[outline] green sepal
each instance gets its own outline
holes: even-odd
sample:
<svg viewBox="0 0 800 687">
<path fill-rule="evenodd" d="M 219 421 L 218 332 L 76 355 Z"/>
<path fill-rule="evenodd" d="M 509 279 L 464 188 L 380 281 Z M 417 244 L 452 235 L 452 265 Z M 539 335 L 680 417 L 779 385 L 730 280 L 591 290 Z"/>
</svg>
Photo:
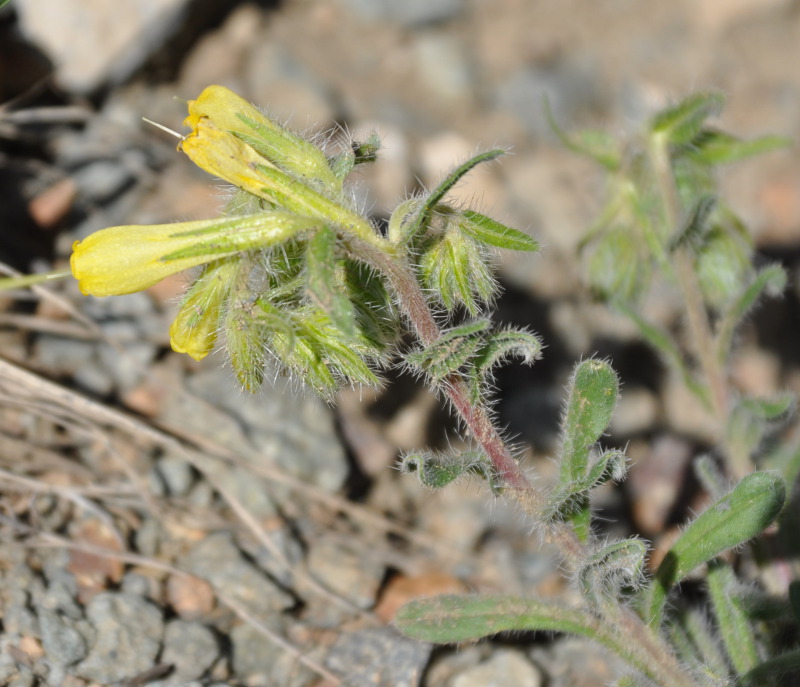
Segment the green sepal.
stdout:
<svg viewBox="0 0 800 687">
<path fill-rule="evenodd" d="M 435 382 L 440 382 L 466 364 L 479 348 L 483 339 L 483 333 L 489 329 L 492 323 L 487 319 L 479 319 L 453 328 L 441 334 L 439 338 L 424 348 L 407 353 L 405 357 L 406 363 L 428 375 Z"/>
<path fill-rule="evenodd" d="M 175 232 L 173 236 L 197 238 L 196 242 L 189 246 L 162 256 L 159 260 L 166 262 L 207 255 L 210 260 L 249 250 L 268 248 L 288 241 L 300 233 L 319 225 L 320 220 L 309 217 L 305 217 L 282 211 L 265 211 L 257 214 L 237 217 L 223 217 L 203 228 Z M 213 241 L 202 240 L 209 235 L 213 236 Z M 224 231 L 224 241 L 219 234 Z"/>
<path fill-rule="evenodd" d="M 465 210 L 460 213 L 462 219 L 458 223 L 459 228 L 474 239 L 482 243 L 500 248 L 519 251 L 538 252 L 540 248 L 538 242 L 526 234 L 503 224 L 483 214 L 469 210 Z"/>
<path fill-rule="evenodd" d="M 352 148 L 354 155 L 354 165 L 376 162 L 381 145 L 380 137 L 376 132 L 372 132 L 368 137 L 366 141 L 353 143 Z"/>
<path fill-rule="evenodd" d="M 442 234 L 428 238 L 421 249 L 422 253 L 418 267 L 420 280 L 424 288 L 432 294 L 448 311 L 452 311 L 459 306 L 463 306 L 471 315 L 476 315 L 480 309 L 480 303 L 489 301 L 497 290 L 497 285 L 490 263 L 490 256 L 485 247 L 467 235 L 458 230 L 456 220 L 448 219 L 448 226 Z"/>
<path fill-rule="evenodd" d="M 334 196 L 341 192 L 341 181 L 335 175 L 322 151 L 312 143 L 269 120 L 270 127 L 240 113 L 235 114 L 254 133 L 250 134 L 240 131 L 231 132 L 246 143 L 262 156 L 284 171 L 301 181 L 309 184 L 321 192 Z"/>
<path fill-rule="evenodd" d="M 647 618 L 651 625 L 657 626 L 661 620 L 664 603 L 671 588 L 699 566 L 727 550 L 738 546 L 759 534 L 772 522 L 782 509 L 785 498 L 786 488 L 781 477 L 767 472 L 755 472 L 743 478 L 730 493 L 715 502 L 689 524 L 667 554 L 659 567 L 647 593 Z"/>
<path fill-rule="evenodd" d="M 399 467 L 402 473 L 415 473 L 426 487 L 439 489 L 468 474 L 477 474 L 487 479 L 494 490 L 494 472 L 490 462 L 482 451 L 476 450 L 443 453 L 430 451 L 413 451 L 402 455 L 399 461 Z"/>
<path fill-rule="evenodd" d="M 376 133 L 372 133 L 365 142 L 353 142 L 329 161 L 334 174 L 338 179 L 343 180 L 358 165 L 376 161 L 378 152 L 381 146 L 379 137 Z"/>
<path fill-rule="evenodd" d="M 724 644 L 729 659 L 738 674 L 743 674 L 755 667 L 760 659 L 752 624 L 739 602 L 738 595 L 739 590 L 736 579 L 730 567 L 717 560 L 709 565 L 707 582 L 713 610 L 717 620 L 716 624 Z"/>
<path fill-rule="evenodd" d="M 307 284 L 308 294 L 312 301 L 328 315 L 335 326 L 348 336 L 354 336 L 356 331 L 355 312 L 343 282 L 344 263 L 336 254 L 337 235 L 331 227 L 323 227 L 317 231 L 309 242 L 306 254 Z"/>
<path fill-rule="evenodd" d="M 395 304 L 382 278 L 374 269 L 362 262 L 347 260 L 345 264 L 345 284 L 354 310 L 356 322 L 360 333 L 378 351 L 383 351 L 395 342 L 396 333 L 399 327 L 399 315 Z"/>
<path fill-rule="evenodd" d="M 733 163 L 746 158 L 793 145 L 793 140 L 789 137 L 770 135 L 751 140 L 743 140 L 722 131 L 707 128 L 699 132 L 687 147 L 684 153 L 697 163 L 709 166 Z"/>
<path fill-rule="evenodd" d="M 664 137 L 670 145 L 678 145 L 690 143 L 697 137 L 707 119 L 720 113 L 724 105 L 724 96 L 718 93 L 697 93 L 689 96 L 676 105 L 665 109 L 656 114 L 651 121 L 650 130 L 655 134 Z"/>
</svg>

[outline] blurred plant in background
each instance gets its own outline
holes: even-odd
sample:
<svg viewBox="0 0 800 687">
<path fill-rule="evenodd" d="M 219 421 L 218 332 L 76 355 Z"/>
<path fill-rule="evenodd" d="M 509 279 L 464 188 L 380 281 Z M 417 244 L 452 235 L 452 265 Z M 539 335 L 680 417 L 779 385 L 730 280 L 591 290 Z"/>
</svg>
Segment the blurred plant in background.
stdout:
<svg viewBox="0 0 800 687">
<path fill-rule="evenodd" d="M 726 375 L 735 330 L 750 309 L 766 294 L 781 292 L 787 278 L 780 267 L 754 268 L 749 233 L 717 194 L 713 171 L 719 165 L 786 143 L 773 137 L 746 143 L 710 128 L 706 122 L 723 104 L 718 95 L 697 94 L 651 118 L 637 143 L 628 148 L 601 134 L 561 135 L 567 144 L 601 163 L 611 178 L 608 206 L 583 243 L 589 279 L 597 294 L 628 315 L 714 415 L 723 470 L 707 456 L 698 460 L 698 472 L 714 503 L 690 521 L 650 576 L 647 544 L 639 538 L 603 540 L 594 533 L 590 492 L 604 483 L 623 480 L 628 462 L 623 452 L 598 448 L 619 396 L 619 379 L 609 363 L 591 358 L 576 365 L 567 393 L 555 481 L 532 480 L 498 430 L 492 414 L 492 368 L 514 355 L 531 365 L 540 355 L 541 341 L 527 330 L 493 326 L 489 313 L 498 287 L 493 275 L 492 248 L 538 251 L 535 240 L 482 214 L 447 202 L 448 191 L 476 166 L 502 156 L 501 149 L 479 154 L 458 167 L 430 192 L 399 204 L 384 235 L 355 206 L 344 182 L 355 166 L 375 160 L 379 139 L 321 147 L 281 127 L 227 89 L 212 85 L 189 104 L 188 133 L 179 146 L 197 165 L 235 186 L 224 218 L 168 225 L 112 227 L 75 244 L 71 268 L 85 294 L 128 294 L 186 267 L 200 268 L 170 329 L 173 348 L 199 359 L 222 345 L 242 386 L 253 391 L 270 375 L 287 374 L 329 399 L 340 385 L 381 384 L 380 370 L 399 362 L 451 403 L 465 429 L 468 448 L 449 452 L 417 451 L 402 456 L 401 467 L 436 489 L 472 473 L 485 478 L 492 490 L 518 502 L 541 539 L 555 545 L 577 595 L 573 603 L 494 595 L 452 596 L 414 601 L 399 612 L 396 625 L 409 636 L 435 642 L 461 642 L 509 630 L 559 631 L 588 637 L 616 653 L 629 667 L 617 685 L 778 685 L 786 672 L 799 669 L 800 589 L 789 586 L 790 602 L 770 597 L 736 576 L 736 557 L 729 554 L 777 522 L 778 533 L 795 524 L 798 509 L 786 505 L 800 467 L 798 446 L 781 442 L 776 429 L 790 414 L 795 400 L 787 394 L 774 399 L 737 399 Z M 640 308 L 643 295 L 661 277 L 676 283 L 684 297 L 691 350 L 685 353 L 673 337 L 650 323 Z M 677 585 L 699 569 L 706 583 L 707 602 L 689 602 L 676 593 Z M 756 540 L 748 553 L 759 564 L 790 555 Z"/>
</svg>

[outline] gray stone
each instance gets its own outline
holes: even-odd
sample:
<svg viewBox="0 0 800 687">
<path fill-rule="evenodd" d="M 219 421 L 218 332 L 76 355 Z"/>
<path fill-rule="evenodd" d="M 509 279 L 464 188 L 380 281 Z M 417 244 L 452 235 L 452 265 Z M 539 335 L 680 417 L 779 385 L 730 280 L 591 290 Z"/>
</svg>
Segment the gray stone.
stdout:
<svg viewBox="0 0 800 687">
<path fill-rule="evenodd" d="M 401 2 L 394 0 L 347 0 L 346 4 L 365 19 L 376 21 L 383 21 L 411 26 L 446 21 L 454 18 L 462 12 L 465 4 L 460 0 L 405 0 Z"/>
<path fill-rule="evenodd" d="M 104 202 L 120 192 L 133 181 L 130 172 L 116 160 L 103 160 L 94 162 L 75 172 L 74 177 L 81 193 L 87 200 L 100 203 Z"/>
<path fill-rule="evenodd" d="M 49 371 L 56 373 L 72 372 L 77 368 L 85 364 L 96 365 L 96 345 L 92 342 L 69 339 L 63 337 L 39 334 L 34 345 L 34 356 L 38 365 L 42 366 Z"/>
<path fill-rule="evenodd" d="M 156 469 L 163 480 L 169 494 L 173 496 L 184 496 L 189 492 L 194 482 L 194 474 L 192 469 L 188 462 L 180 458 L 169 456 L 165 456 L 157 460 Z"/>
<path fill-rule="evenodd" d="M 23 34 L 48 54 L 56 66 L 56 77 L 59 85 L 70 91 L 89 93 L 107 82 L 118 83 L 127 78 L 155 51 L 159 49 L 180 26 L 188 0 L 139 0 L 133 3 L 120 3 L 116 0 L 19 0 L 14 4 L 19 16 L 19 26 Z"/>
<path fill-rule="evenodd" d="M 204 625 L 200 623 L 181 620 L 172 620 L 167 625 L 164 637 L 164 649 L 160 661 L 174 665 L 174 670 L 170 676 L 171 680 L 186 681 L 200 678 L 212 666 L 219 656 L 219 645 L 213 633 Z"/>
<path fill-rule="evenodd" d="M 89 620 L 96 631 L 96 639 L 86 659 L 76 666 L 75 674 L 93 681 L 110 683 L 130 678 L 152 667 L 159 652 L 164 628 L 161 612 L 153 605 L 139 596 L 129 593 L 100 593 L 90 601 L 86 610 Z"/>
<path fill-rule="evenodd" d="M 218 533 L 207 537 L 196 545 L 182 560 L 182 567 L 192 574 L 205 579 L 218 589 L 242 603 L 247 610 L 261 621 L 267 622 L 279 612 L 293 605 L 294 598 L 275 584 L 263 573 L 246 560 L 228 533 Z"/>
<path fill-rule="evenodd" d="M 374 604 L 378 589 L 384 574 L 384 566 L 376 560 L 362 547 L 360 553 L 342 546 L 340 542 L 322 537 L 313 543 L 308 556 L 308 571 L 327 588 L 347 599 L 359 608 L 366 609 Z M 331 606 L 330 610 L 342 610 Z"/>
<path fill-rule="evenodd" d="M 432 650 L 432 645 L 403 637 L 390 627 L 368 629 L 342 634 L 331 649 L 325 665 L 337 674 L 345 676 L 348 687 L 417 687 Z"/>
<path fill-rule="evenodd" d="M 514 687 L 540 687 L 543 681 L 541 672 L 521 652 L 513 650 L 501 650 L 496 652 L 486 661 L 476 666 L 468 668 L 453 678 L 450 684 L 454 687 L 487 687 L 493 685 L 514 685 Z"/>
<path fill-rule="evenodd" d="M 74 621 L 46 608 L 40 606 L 37 613 L 41 632 L 42 646 L 48 659 L 54 663 L 63 666 L 67 666 L 82 660 L 87 654 L 86 642 Z"/>
<path fill-rule="evenodd" d="M 275 662 L 279 660 L 284 651 L 252 626 L 247 624 L 235 626 L 229 635 L 232 647 L 232 659 L 233 669 L 236 675 L 246 678 L 248 684 L 271 684 L 270 678 Z M 281 636 L 282 631 L 274 617 L 268 623 L 269 628 Z"/>
</svg>

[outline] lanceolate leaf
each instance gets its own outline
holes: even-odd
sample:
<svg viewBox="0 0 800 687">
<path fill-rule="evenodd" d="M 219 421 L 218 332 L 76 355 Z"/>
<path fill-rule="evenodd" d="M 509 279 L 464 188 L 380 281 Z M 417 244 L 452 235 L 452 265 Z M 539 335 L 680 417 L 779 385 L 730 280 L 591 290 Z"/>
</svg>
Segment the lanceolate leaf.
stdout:
<svg viewBox="0 0 800 687">
<path fill-rule="evenodd" d="M 409 241 L 415 237 L 425 228 L 435 207 L 442 199 L 458 182 L 466 174 L 479 164 L 496 159 L 506 152 L 501 149 L 495 149 L 477 155 L 465 162 L 448 175 L 418 207 L 414 216 L 408 223 L 403 232 L 404 241 Z"/>
<path fill-rule="evenodd" d="M 722 361 L 727 360 L 732 338 L 736 328 L 748 312 L 757 302 L 763 294 L 776 295 L 780 294 L 786 287 L 787 277 L 785 270 L 780 265 L 771 265 L 760 270 L 754 279 L 734 300 L 723 316 L 719 328 L 717 351 L 718 358 Z"/>
<path fill-rule="evenodd" d="M 666 597 L 673 585 L 679 582 L 696 568 L 725 551 L 741 544 L 756 536 L 770 524 L 781 510 L 785 497 L 785 484 L 779 476 L 764 472 L 757 472 L 747 476 L 727 495 L 717 501 L 690 523 L 664 558 L 650 587 L 648 605 L 648 620 L 654 625 L 659 624 Z"/>
<path fill-rule="evenodd" d="M 681 376 L 685 385 L 702 401 L 707 405 L 709 404 L 708 391 L 692 377 L 684 362 L 683 357 L 678 347 L 671 338 L 668 333 L 645 319 L 635 310 L 619 300 L 614 300 L 613 305 L 634 322 L 642 337 L 662 355 L 667 363 L 671 365 Z"/>
<path fill-rule="evenodd" d="M 689 96 L 675 106 L 659 112 L 652 121 L 651 126 L 653 133 L 665 136 L 668 142 L 673 145 L 689 143 L 699 134 L 702 126 L 709 117 L 719 114 L 724 104 L 724 97 L 717 93 L 698 93 Z"/>
<path fill-rule="evenodd" d="M 604 646 L 623 658 L 629 666 L 661 684 L 688 685 L 690 680 L 673 664 L 655 661 L 642 642 L 621 634 L 611 624 L 603 622 L 593 614 L 558 603 L 507 595 L 444 595 L 433 598 L 415 600 L 401 608 L 395 619 L 395 624 L 401 632 L 414 639 L 437 643 L 455 643 L 476 640 L 505 631 L 545 631 L 562 632 L 586 637 Z"/>
<path fill-rule="evenodd" d="M 735 162 L 744 158 L 786 147 L 792 144 L 792 140 L 787 137 L 771 135 L 762 137 L 752 140 L 742 140 L 724 132 L 710 129 L 706 129 L 693 139 L 691 145 L 686 148 L 686 154 L 696 161 L 711 166 Z"/>
<path fill-rule="evenodd" d="M 511 250 L 535 252 L 540 249 L 538 242 L 526 234 L 503 224 L 483 214 L 465 209 L 462 214 L 466 221 L 459 222 L 459 228 L 473 238 L 483 243 L 497 247 Z"/>
<path fill-rule="evenodd" d="M 760 660 L 752 623 L 738 601 L 737 594 L 740 590 L 737 585 L 733 572 L 730 567 L 718 561 L 709 565 L 708 586 L 714 612 L 717 620 L 716 624 L 722 637 L 729 658 L 737 673 L 741 675 L 754 668 Z"/>
<path fill-rule="evenodd" d="M 514 596 L 492 595 L 444 595 L 433 598 L 416 600 L 404 606 L 395 618 L 395 623 L 402 633 L 419 640 L 440 643 L 453 643 L 475 640 L 509 630 L 522 631 L 529 630 L 556 631 L 591 636 L 599 624 L 592 616 L 559 604 Z"/>
</svg>

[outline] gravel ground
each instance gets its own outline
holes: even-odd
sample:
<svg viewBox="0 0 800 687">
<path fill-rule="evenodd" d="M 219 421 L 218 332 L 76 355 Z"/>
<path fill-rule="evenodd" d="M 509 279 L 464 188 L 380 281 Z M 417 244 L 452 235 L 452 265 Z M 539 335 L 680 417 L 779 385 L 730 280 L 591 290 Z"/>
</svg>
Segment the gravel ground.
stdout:
<svg viewBox="0 0 800 687">
<path fill-rule="evenodd" d="M 614 660 L 577 639 L 509 638 L 450 651 L 406 640 L 390 627 L 395 609 L 412 597 L 444 591 L 497 590 L 553 597 L 572 593 L 520 514 L 469 482 L 433 495 L 392 468 L 398 451 L 453 438 L 452 420 L 427 391 L 401 376 L 381 392 L 344 391 L 331 408 L 280 381 L 251 397 L 238 389 L 217 354 L 198 364 L 169 350 L 167 328 L 184 282 L 179 276 L 137 295 L 106 299 L 84 298 L 70 280 L 0 301 L 0 686 L 172 685 L 480 687 L 495 684 L 599 687 L 613 680 Z M 221 204 L 212 182 L 174 150 L 174 139 L 141 122 L 142 115 L 180 131 L 185 101 L 211 83 L 225 84 L 300 130 L 378 131 L 384 144 L 381 160 L 361 175 L 356 192 L 369 200 L 375 220 L 384 220 L 398 200 L 431 183 L 478 148 L 501 145 L 514 151 L 500 164 L 481 169 L 456 189 L 460 197 L 539 238 L 545 249 L 539 257 L 504 256 L 498 318 L 540 331 L 549 348 L 532 372 L 514 367 L 499 375 L 502 420 L 527 446 L 530 465 L 547 474 L 564 381 L 574 360 L 595 353 L 610 356 L 626 384 L 609 441 L 626 444 L 635 464 L 626 488 L 601 495 L 611 526 L 660 540 L 687 502 L 686 465 L 707 438 L 706 422 L 626 324 L 587 299 L 574 248 L 599 207 L 602 189 L 596 171 L 557 144 L 542 113 L 545 95 L 565 129 L 590 126 L 625 134 L 654 109 L 696 88 L 720 89 L 729 99 L 722 125 L 746 137 L 772 133 L 796 136 L 800 127 L 800 4 L 794 0 L 679 0 L 669 3 L 503 0 L 303 0 L 247 3 L 212 0 L 13 0 L 0 14 L 0 261 L 23 272 L 64 269 L 72 242 L 104 226 L 212 217 Z M 800 392 L 799 326 L 800 160 L 794 151 L 771 154 L 725 173 L 724 189 L 754 232 L 759 251 L 789 268 L 791 288 L 784 299 L 762 309 L 743 337 L 734 372 L 741 390 L 766 394 L 784 386 Z M 656 313 L 666 327 L 681 317 L 667 294 Z"/>
</svg>

